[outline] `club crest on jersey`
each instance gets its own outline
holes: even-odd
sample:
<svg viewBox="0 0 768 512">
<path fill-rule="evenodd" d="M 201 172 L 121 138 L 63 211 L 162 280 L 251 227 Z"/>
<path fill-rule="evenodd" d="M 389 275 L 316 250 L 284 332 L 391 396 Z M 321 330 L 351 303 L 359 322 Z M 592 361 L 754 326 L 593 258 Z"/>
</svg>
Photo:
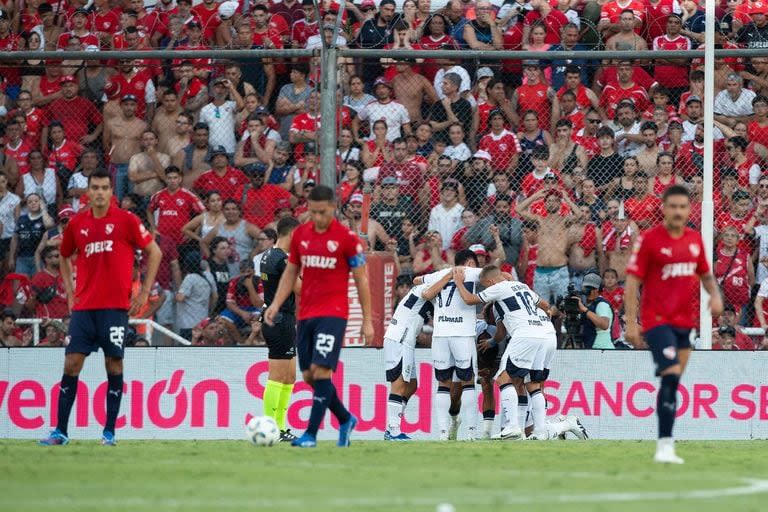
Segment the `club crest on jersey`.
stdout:
<svg viewBox="0 0 768 512">
<path fill-rule="evenodd" d="M 184 204 L 184 199 L 182 198 L 177 198 L 176 200 L 176 204 L 179 206 L 183 206 Z"/>
<path fill-rule="evenodd" d="M 114 229 L 114 224 L 110 223 L 108 223 L 107 225 L 106 223 L 105 230 L 106 234 L 108 235 L 112 233 Z"/>
<path fill-rule="evenodd" d="M 327 243 L 327 247 L 330 252 L 334 252 L 338 249 L 339 245 L 338 241 L 330 240 Z"/>
<path fill-rule="evenodd" d="M 700 251 L 700 247 L 696 244 L 691 243 L 693 244 L 689 244 L 689 248 L 691 255 L 695 258 L 699 257 Z"/>
</svg>

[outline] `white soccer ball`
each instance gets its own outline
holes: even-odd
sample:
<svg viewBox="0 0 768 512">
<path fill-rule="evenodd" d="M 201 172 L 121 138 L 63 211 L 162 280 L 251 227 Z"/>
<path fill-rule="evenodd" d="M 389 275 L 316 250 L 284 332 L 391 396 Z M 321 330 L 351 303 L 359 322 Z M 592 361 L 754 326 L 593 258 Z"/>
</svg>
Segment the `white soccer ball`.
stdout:
<svg viewBox="0 0 768 512">
<path fill-rule="evenodd" d="M 266 416 L 253 417 L 246 425 L 246 435 L 247 439 L 257 446 L 271 446 L 279 442 L 280 438 L 280 431 L 276 422 L 273 418 Z"/>
</svg>

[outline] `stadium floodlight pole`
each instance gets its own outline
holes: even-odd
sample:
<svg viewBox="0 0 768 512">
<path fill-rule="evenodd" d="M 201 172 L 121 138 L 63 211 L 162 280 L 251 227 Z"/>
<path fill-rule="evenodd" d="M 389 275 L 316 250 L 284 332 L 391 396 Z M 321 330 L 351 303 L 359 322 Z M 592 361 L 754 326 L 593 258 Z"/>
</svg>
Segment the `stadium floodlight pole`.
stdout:
<svg viewBox="0 0 768 512">
<path fill-rule="evenodd" d="M 337 69 L 338 53 L 336 45 L 341 20 L 344 12 L 345 2 L 341 0 L 336 23 L 330 43 L 325 42 L 324 29 L 320 26 L 320 37 L 322 42 L 321 59 L 321 84 L 320 88 L 321 114 L 321 131 L 319 143 L 320 159 L 320 183 L 335 189 L 336 185 L 336 147 L 337 143 L 336 130 L 336 109 Z"/>
<path fill-rule="evenodd" d="M 715 42 L 715 2 L 710 1 L 706 3 L 705 20 L 705 46 L 704 69 L 705 82 L 704 97 L 704 144 L 703 167 L 703 184 L 701 232 L 708 259 L 711 264 L 714 233 L 713 186 L 714 142 L 713 138 L 714 126 L 714 74 L 715 54 L 714 50 Z M 700 339 L 698 348 L 705 349 L 712 349 L 712 317 L 708 306 L 709 296 L 701 285 L 700 316 Z"/>
</svg>

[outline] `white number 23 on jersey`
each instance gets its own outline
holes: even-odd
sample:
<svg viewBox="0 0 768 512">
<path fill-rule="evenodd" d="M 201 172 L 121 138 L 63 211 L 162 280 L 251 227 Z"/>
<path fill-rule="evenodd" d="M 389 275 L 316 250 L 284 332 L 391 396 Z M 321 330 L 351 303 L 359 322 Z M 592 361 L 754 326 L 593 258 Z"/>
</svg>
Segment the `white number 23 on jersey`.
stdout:
<svg viewBox="0 0 768 512">
<path fill-rule="evenodd" d="M 315 350 L 324 357 L 327 357 L 328 355 L 333 349 L 335 342 L 335 338 L 333 335 L 325 334 L 318 334 L 316 343 Z"/>
</svg>

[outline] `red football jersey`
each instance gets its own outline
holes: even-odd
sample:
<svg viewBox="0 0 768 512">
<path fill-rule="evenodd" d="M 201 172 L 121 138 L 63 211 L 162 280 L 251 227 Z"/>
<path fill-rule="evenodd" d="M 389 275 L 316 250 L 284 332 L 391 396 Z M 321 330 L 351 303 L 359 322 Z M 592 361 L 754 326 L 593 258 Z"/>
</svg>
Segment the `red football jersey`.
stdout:
<svg viewBox="0 0 768 512">
<path fill-rule="evenodd" d="M 354 268 L 364 265 L 365 261 L 362 243 L 355 233 L 334 219 L 324 233 L 318 233 L 312 222 L 304 223 L 295 230 L 291 242 L 288 262 L 298 266 L 302 272 L 302 285 L 298 320 L 319 317 L 329 317 L 348 318 L 349 301 L 348 294 L 349 272 Z"/>
<path fill-rule="evenodd" d="M 308 38 L 318 34 L 319 32 L 318 22 L 316 21 L 309 23 L 302 19 L 301 19 L 293 23 L 291 34 L 291 41 L 296 43 L 296 48 L 305 48 Z"/>
<path fill-rule="evenodd" d="M 508 169 L 510 161 L 512 155 L 522 153 L 521 145 L 516 135 L 504 129 L 501 134 L 497 135 L 491 132 L 482 137 L 479 142 L 479 149 L 487 151 L 491 157 L 491 167 L 496 171 Z"/>
<path fill-rule="evenodd" d="M 284 189 L 276 185 L 267 183 L 262 185 L 259 189 L 249 186 L 245 193 L 245 198 L 241 205 L 243 212 L 243 218 L 263 230 L 270 222 L 275 221 L 275 212 L 285 204 L 290 205 L 291 193 Z M 244 194 L 244 187 L 240 187 L 237 193 L 237 200 L 240 201 Z"/>
<path fill-rule="evenodd" d="M 212 191 L 219 191 L 223 201 L 229 199 L 235 199 L 239 203 L 242 197 L 237 194 L 242 185 L 249 183 L 248 179 L 240 170 L 229 166 L 224 174 L 220 176 L 212 169 L 203 173 L 197 178 L 193 184 L 193 189 L 202 194 L 206 194 Z"/>
<path fill-rule="evenodd" d="M 133 264 L 136 250 L 144 248 L 153 241 L 153 237 L 134 214 L 111 205 L 103 218 L 94 218 L 92 209 L 76 214 L 65 229 L 59 253 L 64 257 L 78 255 L 74 310 L 115 309 L 127 310 L 130 306 Z"/>
<path fill-rule="evenodd" d="M 619 6 L 619 0 L 614 0 L 603 4 L 601 8 L 600 21 L 607 20 L 612 24 L 618 24 L 621 12 L 627 9 L 631 9 L 633 11 L 635 18 L 641 21 L 641 22 L 645 20 L 645 7 L 642 1 L 638 0 L 631 0 Z M 634 30 L 636 33 L 640 34 L 642 30 L 642 25 Z"/>
<path fill-rule="evenodd" d="M 42 270 L 34 275 L 30 281 L 30 285 L 35 296 L 47 288 L 55 287 L 56 294 L 47 304 L 37 301 L 35 308 L 35 316 L 38 318 L 62 318 L 69 315 L 66 293 L 61 276 L 59 275 L 54 276 L 46 270 Z"/>
<path fill-rule="evenodd" d="M 66 138 L 60 146 L 51 148 L 48 153 L 48 166 L 56 169 L 58 175 L 58 169 L 56 165 L 58 162 L 71 171 L 74 171 L 77 167 L 79 158 L 84 148 L 79 144 Z"/>
<path fill-rule="evenodd" d="M 645 0 L 646 14 L 646 23 L 645 23 L 647 39 L 650 43 L 657 37 L 663 35 L 666 31 L 667 18 L 675 11 L 675 6 L 680 12 L 680 8 L 677 0 L 659 0 L 654 7 L 649 0 Z"/>
<path fill-rule="evenodd" d="M 531 110 L 537 112 L 539 121 L 539 127 L 548 131 L 550 125 L 551 105 L 548 95 L 549 86 L 541 83 L 536 85 L 522 85 L 517 89 L 518 99 L 518 114 L 522 117 L 526 111 Z"/>
<path fill-rule="evenodd" d="M 4 153 L 7 157 L 12 158 L 16 161 L 18 170 L 20 176 L 27 173 L 29 164 L 28 161 L 28 155 L 32 149 L 30 145 L 22 139 L 21 139 L 16 147 L 12 147 L 10 143 L 6 143 Z"/>
<path fill-rule="evenodd" d="M 655 64 L 654 73 L 654 78 L 662 85 L 668 88 L 688 87 L 689 83 L 688 75 L 690 70 L 688 66 L 684 65 L 659 64 Z M 662 35 L 653 40 L 652 50 L 666 50 L 670 51 L 683 50 L 692 50 L 691 40 L 681 34 L 672 40 L 666 35 Z"/>
<path fill-rule="evenodd" d="M 102 13 L 98 11 L 93 13 L 90 25 L 90 30 L 97 32 L 102 32 L 112 34 L 116 33 L 120 28 L 120 22 L 121 10 L 118 8 Z"/>
<path fill-rule="evenodd" d="M 603 289 L 600 296 L 608 302 L 614 312 L 619 312 L 623 309 L 624 293 L 624 287 L 618 286 L 611 291 Z"/>
<path fill-rule="evenodd" d="M 662 214 L 661 210 L 662 206 L 661 200 L 656 196 L 652 194 L 648 194 L 643 198 L 639 199 L 635 197 L 631 197 L 624 202 L 624 207 L 629 217 L 636 222 L 641 221 L 649 221 L 654 225 L 662 220 Z"/>
<path fill-rule="evenodd" d="M 159 233 L 171 239 L 178 244 L 182 243 L 184 238 L 182 231 L 183 226 L 195 216 L 203 212 L 205 208 L 200 198 L 185 188 L 181 188 L 173 194 L 166 189 L 161 190 L 152 195 L 149 205 L 149 209 L 156 214 L 156 226 Z"/>
<path fill-rule="evenodd" d="M 56 120 L 62 122 L 67 137 L 75 142 L 79 142 L 81 138 L 89 134 L 91 130 L 102 124 L 103 120 L 101 112 L 96 108 L 92 102 L 80 96 L 77 96 L 70 100 L 62 98 L 53 101 L 45 108 L 44 115 L 44 121 L 47 125 L 52 121 Z M 27 123 L 29 129 L 29 120 Z"/>
<path fill-rule="evenodd" d="M 699 295 L 699 276 L 708 273 L 710 269 L 700 233 L 686 227 L 683 235 L 678 238 L 671 237 L 665 226 L 659 225 L 648 230 L 637 239 L 626 272 L 640 279 L 643 283 L 640 305 L 640 317 L 643 333 L 659 325 L 668 325 L 680 328 L 693 328 L 698 326 L 699 317 L 698 302 L 691 299 Z"/>
<path fill-rule="evenodd" d="M 630 100 L 635 106 L 637 111 L 641 112 L 647 109 L 650 105 L 650 103 L 647 91 L 641 86 L 635 83 L 630 88 L 622 88 L 618 82 L 613 82 L 606 85 L 600 98 L 600 106 L 605 109 L 606 114 L 609 118 L 613 119 L 615 115 L 615 111 L 620 102 L 626 100 Z"/>
</svg>

